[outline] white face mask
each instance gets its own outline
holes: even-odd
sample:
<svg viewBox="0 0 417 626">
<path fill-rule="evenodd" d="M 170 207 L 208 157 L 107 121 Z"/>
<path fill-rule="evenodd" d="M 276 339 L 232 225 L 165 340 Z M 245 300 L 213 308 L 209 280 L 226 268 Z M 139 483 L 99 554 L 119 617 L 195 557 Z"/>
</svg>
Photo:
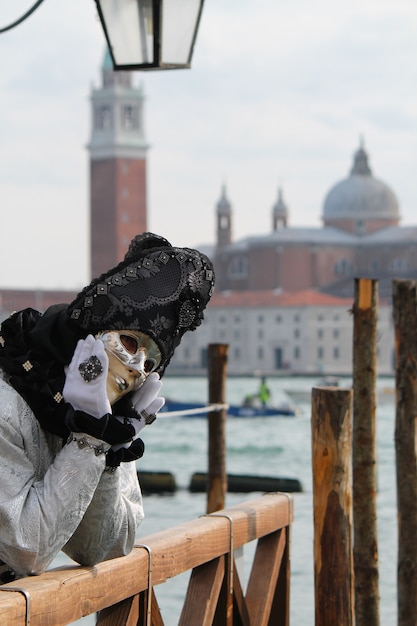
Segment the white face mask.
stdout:
<svg viewBox="0 0 417 626">
<path fill-rule="evenodd" d="M 138 331 L 102 331 L 95 337 L 101 340 L 109 357 L 109 368 L 107 380 L 107 394 L 112 405 L 124 395 L 139 388 L 144 382 L 149 374 L 160 365 L 162 356 L 160 350 L 154 340 L 146 334 Z"/>
</svg>

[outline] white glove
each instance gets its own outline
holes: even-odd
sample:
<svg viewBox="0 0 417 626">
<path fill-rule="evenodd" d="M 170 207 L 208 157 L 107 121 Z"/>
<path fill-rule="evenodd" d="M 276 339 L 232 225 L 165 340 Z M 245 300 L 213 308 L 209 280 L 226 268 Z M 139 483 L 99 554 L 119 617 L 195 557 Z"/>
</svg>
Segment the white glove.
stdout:
<svg viewBox="0 0 417 626">
<path fill-rule="evenodd" d="M 111 406 L 107 394 L 108 357 L 105 351 L 103 341 L 94 339 L 93 335 L 88 335 L 85 340 L 79 340 L 73 355 L 71 362 L 66 371 L 66 379 L 63 391 L 64 400 L 71 404 L 74 410 L 82 411 L 98 419 L 111 412 Z"/>
<path fill-rule="evenodd" d="M 146 379 L 142 386 L 133 394 L 132 403 L 139 417 L 130 420 L 130 424 L 135 428 L 135 434 L 130 443 L 113 445 L 112 448 L 115 451 L 123 447 L 127 448 L 139 437 L 139 433 L 147 423 L 151 423 L 147 417 L 147 415 L 156 417 L 156 413 L 165 405 L 165 398 L 157 396 L 162 386 L 159 376 L 156 372 L 152 372 Z M 118 421 L 124 422 L 124 417 L 117 417 Z M 143 415 L 143 410 L 148 414 Z"/>
</svg>

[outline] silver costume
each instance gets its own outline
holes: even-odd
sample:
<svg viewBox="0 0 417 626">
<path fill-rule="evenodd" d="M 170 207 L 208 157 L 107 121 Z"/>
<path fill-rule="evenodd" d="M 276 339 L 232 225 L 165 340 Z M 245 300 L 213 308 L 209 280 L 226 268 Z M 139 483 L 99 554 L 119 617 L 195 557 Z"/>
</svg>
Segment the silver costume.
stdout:
<svg viewBox="0 0 417 626">
<path fill-rule="evenodd" d="M 77 438 L 83 437 L 92 444 L 82 448 L 74 441 L 64 444 L 60 438 L 43 430 L 27 403 L 6 381 L 0 370 L 0 561 L 0 574 L 11 568 L 18 577 L 40 573 L 46 570 L 60 550 L 82 565 L 92 565 L 101 561 L 128 554 L 134 545 L 136 529 L 143 518 L 143 504 L 134 462 L 122 463 L 114 473 L 105 472 L 105 454 L 95 454 L 95 447 L 104 443 L 88 435 L 77 433 Z"/>
</svg>

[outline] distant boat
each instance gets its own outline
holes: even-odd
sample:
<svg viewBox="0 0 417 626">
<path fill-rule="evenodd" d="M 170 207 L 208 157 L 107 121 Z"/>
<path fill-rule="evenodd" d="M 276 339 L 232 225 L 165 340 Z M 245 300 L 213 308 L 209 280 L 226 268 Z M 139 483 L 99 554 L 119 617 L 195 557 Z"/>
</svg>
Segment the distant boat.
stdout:
<svg viewBox="0 0 417 626">
<path fill-rule="evenodd" d="M 296 410 L 290 404 L 284 403 L 277 406 L 249 405 L 227 405 L 227 414 L 231 417 L 246 418 L 283 416 L 290 417 L 296 416 Z M 183 402 L 166 399 L 166 403 L 161 411 L 158 415 L 168 417 L 170 417 L 170 413 L 175 413 L 175 416 L 187 418 L 203 418 L 207 417 L 208 410 L 206 404 L 201 403 Z"/>
</svg>

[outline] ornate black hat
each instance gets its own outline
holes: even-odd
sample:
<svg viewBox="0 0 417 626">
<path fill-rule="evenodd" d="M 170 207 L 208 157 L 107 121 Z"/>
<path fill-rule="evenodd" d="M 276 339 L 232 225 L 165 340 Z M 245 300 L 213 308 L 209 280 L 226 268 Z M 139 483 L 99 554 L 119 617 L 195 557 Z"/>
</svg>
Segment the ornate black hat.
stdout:
<svg viewBox="0 0 417 626">
<path fill-rule="evenodd" d="M 120 264 L 91 282 L 68 307 L 69 324 L 92 334 L 106 330 L 135 330 L 144 332 L 153 338 L 161 350 L 162 358 L 161 364 L 157 371 L 162 375 L 182 337 L 186 331 L 195 329 L 203 320 L 203 312 L 214 290 L 214 273 L 212 264 L 208 257 L 194 249 L 173 247 L 166 239 L 152 233 L 144 233 L 134 238 L 124 259 Z"/>
</svg>

